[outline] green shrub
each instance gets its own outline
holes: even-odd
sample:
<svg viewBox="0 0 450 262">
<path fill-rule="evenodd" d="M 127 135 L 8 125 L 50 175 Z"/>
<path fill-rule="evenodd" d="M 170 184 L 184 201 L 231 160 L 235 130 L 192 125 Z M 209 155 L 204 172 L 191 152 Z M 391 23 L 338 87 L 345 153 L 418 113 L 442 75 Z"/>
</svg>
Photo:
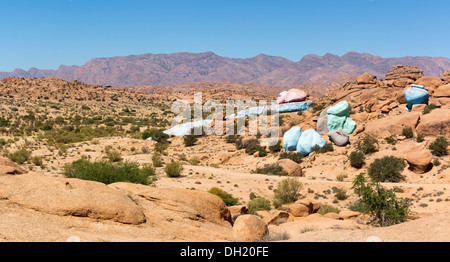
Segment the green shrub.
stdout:
<svg viewBox="0 0 450 262">
<path fill-rule="evenodd" d="M 137 162 L 125 161 L 115 163 L 107 161 L 90 162 L 90 161 L 82 158 L 64 166 L 64 176 L 70 178 L 76 178 L 101 182 L 107 184 L 118 182 L 128 182 L 146 185 L 151 184 L 150 177 L 155 175 L 155 170 L 148 166 L 141 168 Z"/>
<path fill-rule="evenodd" d="M 449 144 L 449 143 L 445 137 L 439 137 L 435 139 L 435 141 L 430 144 L 429 148 L 434 155 L 439 155 L 437 156 L 445 155 L 447 152 L 447 148 Z"/>
<path fill-rule="evenodd" d="M 198 136 L 193 134 L 188 135 L 184 136 L 183 140 L 186 147 L 190 147 L 195 145 L 198 140 Z"/>
<path fill-rule="evenodd" d="M 374 218 L 373 222 L 381 226 L 387 226 L 400 223 L 406 221 L 408 215 L 411 213 L 409 209 L 410 203 L 409 199 L 398 199 L 393 191 L 386 189 L 376 182 L 366 183 L 363 174 L 359 174 L 356 178 L 353 184 L 354 191 L 360 198 L 357 205 L 352 206 L 353 209 L 357 209 L 361 212 L 369 215 Z"/>
<path fill-rule="evenodd" d="M 335 213 L 339 214 L 340 210 L 339 208 L 332 206 L 328 204 L 322 204 L 317 212 L 322 215 L 324 215 L 328 213 Z"/>
<path fill-rule="evenodd" d="M 281 202 L 283 204 L 292 203 L 299 199 L 300 193 L 300 191 L 303 187 L 303 183 L 298 180 L 294 178 L 288 178 L 279 182 L 277 186 L 277 189 L 274 190 L 274 194 L 275 194 L 274 198 Z"/>
<path fill-rule="evenodd" d="M 386 156 L 380 159 L 376 159 L 370 166 L 368 170 L 368 174 L 373 181 L 380 182 L 398 182 L 404 178 L 401 173 L 406 165 L 403 159 L 392 156 Z"/>
<path fill-rule="evenodd" d="M 346 200 L 348 197 L 346 193 L 347 193 L 345 189 L 344 188 L 340 188 L 334 187 L 332 189 L 335 194 L 335 198 L 338 200 Z"/>
<path fill-rule="evenodd" d="M 280 154 L 279 159 L 289 159 L 297 163 L 301 163 L 303 157 L 301 153 L 295 152 L 283 152 L 281 153 Z"/>
<path fill-rule="evenodd" d="M 251 200 L 248 204 L 248 213 L 253 214 L 257 213 L 256 212 L 256 211 L 267 210 L 267 211 L 271 209 L 271 206 L 270 201 L 262 197 L 261 197 Z"/>
<path fill-rule="evenodd" d="M 362 167 L 365 163 L 365 157 L 364 153 L 363 153 L 359 151 L 354 151 L 349 155 L 350 165 L 353 167 L 358 169 Z"/>
<path fill-rule="evenodd" d="M 424 139 L 425 135 L 422 133 L 417 133 L 416 141 L 419 143 L 424 141 Z"/>
<path fill-rule="evenodd" d="M 33 156 L 31 160 L 33 164 L 37 165 L 35 166 L 41 166 L 42 168 L 43 164 L 43 161 L 44 157 L 42 156 Z"/>
<path fill-rule="evenodd" d="M 226 206 L 231 206 L 236 205 L 239 203 L 238 199 L 233 197 L 232 195 L 217 187 L 212 187 L 208 192 L 217 196 L 221 198 L 224 202 Z"/>
<path fill-rule="evenodd" d="M 192 165 L 197 165 L 201 162 L 200 161 L 199 157 L 195 156 L 193 157 L 189 160 L 189 163 Z"/>
<path fill-rule="evenodd" d="M 378 143 L 377 139 L 369 135 L 367 135 L 365 136 L 357 142 L 357 148 L 365 154 L 370 154 L 375 152 L 377 147 L 378 146 L 374 145 Z"/>
<path fill-rule="evenodd" d="M 313 146 L 311 149 L 312 152 L 316 152 L 318 154 L 323 153 L 330 152 L 334 151 L 333 145 L 331 143 L 327 143 L 322 147 L 321 147 L 318 145 Z"/>
<path fill-rule="evenodd" d="M 163 162 L 160 155 L 157 151 L 155 151 L 152 157 L 152 161 L 153 167 L 162 167 L 164 163 Z"/>
<path fill-rule="evenodd" d="M 236 143 L 237 137 L 236 135 L 227 135 L 226 139 L 226 143 Z"/>
<path fill-rule="evenodd" d="M 106 156 L 111 162 L 118 162 L 122 160 L 122 157 L 120 152 L 115 150 L 110 150 L 112 151 L 107 151 Z"/>
<path fill-rule="evenodd" d="M 8 153 L 8 158 L 14 162 L 19 163 L 17 164 L 22 164 L 29 160 L 30 156 L 31 156 L 31 152 L 25 149 L 21 149 L 9 154 Z"/>
<path fill-rule="evenodd" d="M 152 128 L 153 129 L 148 129 L 143 132 L 142 133 L 141 137 L 145 140 L 151 137 L 152 140 L 159 142 L 165 142 L 169 137 L 169 135 L 165 134 L 163 131 L 163 130 Z"/>
<path fill-rule="evenodd" d="M 397 142 L 396 138 L 394 137 L 396 136 L 391 136 L 387 138 L 386 141 L 388 144 L 395 145 Z"/>
<path fill-rule="evenodd" d="M 283 141 L 279 140 L 278 141 L 275 145 L 271 146 L 269 146 L 269 151 L 272 152 L 272 153 L 281 151 L 283 147 L 282 142 Z"/>
<path fill-rule="evenodd" d="M 424 109 L 422 113 L 425 114 L 426 114 L 430 113 L 433 109 L 437 108 L 437 105 L 432 103 L 428 105 L 424 108 Z"/>
<path fill-rule="evenodd" d="M 167 163 L 164 169 L 165 173 L 170 177 L 178 177 L 182 174 L 181 173 L 183 170 L 184 169 L 182 164 L 177 162 Z"/>
<path fill-rule="evenodd" d="M 407 127 L 409 128 L 403 128 L 402 130 L 402 134 L 400 135 L 404 136 L 409 139 L 414 137 L 413 131 L 411 127 Z"/>
<path fill-rule="evenodd" d="M 275 175 L 286 176 L 289 174 L 277 163 L 273 163 L 275 164 L 265 164 L 264 167 L 260 168 L 258 168 L 253 172 L 260 174 L 268 174 Z"/>
<path fill-rule="evenodd" d="M 244 146 L 245 148 L 245 152 L 248 154 L 252 155 L 257 152 L 261 150 L 261 147 L 258 139 L 250 139 L 248 140 L 247 140 Z"/>
</svg>

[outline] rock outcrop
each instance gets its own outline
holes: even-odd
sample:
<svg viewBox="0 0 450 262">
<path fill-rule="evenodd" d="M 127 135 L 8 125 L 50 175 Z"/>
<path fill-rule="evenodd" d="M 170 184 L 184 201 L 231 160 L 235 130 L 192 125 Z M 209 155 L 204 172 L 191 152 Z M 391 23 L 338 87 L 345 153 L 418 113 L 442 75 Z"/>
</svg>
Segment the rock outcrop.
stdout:
<svg viewBox="0 0 450 262">
<path fill-rule="evenodd" d="M 233 237 L 233 241 L 238 242 L 255 242 L 263 239 L 263 238 L 268 232 L 268 226 L 266 222 L 260 217 L 255 215 L 248 214 L 246 215 L 242 215 L 237 218 L 233 226 L 233 231 L 232 229 Z"/>
</svg>

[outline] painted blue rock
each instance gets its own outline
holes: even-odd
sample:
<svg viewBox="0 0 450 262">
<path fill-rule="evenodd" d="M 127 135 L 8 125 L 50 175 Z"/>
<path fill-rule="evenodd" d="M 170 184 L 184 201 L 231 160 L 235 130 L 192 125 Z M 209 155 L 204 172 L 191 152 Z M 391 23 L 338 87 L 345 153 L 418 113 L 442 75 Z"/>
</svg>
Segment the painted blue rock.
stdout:
<svg viewBox="0 0 450 262">
<path fill-rule="evenodd" d="M 411 110 L 413 105 L 418 104 L 428 104 L 429 97 L 429 93 L 423 88 L 413 87 L 409 87 L 411 88 L 406 89 L 404 93 L 404 96 L 406 100 L 408 110 Z"/>
<path fill-rule="evenodd" d="M 318 132 L 313 129 L 308 129 L 302 133 L 299 139 L 297 146 L 297 152 L 303 154 L 301 155 L 305 156 L 311 153 L 312 148 L 317 145 L 321 147 L 323 147 L 326 143 L 326 142 Z"/>
<path fill-rule="evenodd" d="M 297 148 L 298 141 L 300 137 L 303 132 L 301 128 L 297 126 L 293 127 L 283 134 L 283 145 L 286 151 L 295 151 Z"/>
</svg>

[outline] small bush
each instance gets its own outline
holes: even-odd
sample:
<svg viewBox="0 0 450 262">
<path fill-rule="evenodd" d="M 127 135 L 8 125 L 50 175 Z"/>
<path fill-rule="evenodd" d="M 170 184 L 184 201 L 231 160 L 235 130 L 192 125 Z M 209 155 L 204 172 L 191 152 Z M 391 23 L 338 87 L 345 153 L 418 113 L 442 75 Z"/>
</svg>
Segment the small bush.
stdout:
<svg viewBox="0 0 450 262">
<path fill-rule="evenodd" d="M 413 131 L 411 127 L 407 127 L 409 128 L 403 128 L 402 130 L 402 134 L 400 135 L 404 136 L 409 139 L 414 137 Z"/>
<path fill-rule="evenodd" d="M 440 159 L 437 159 L 437 158 L 432 161 L 432 162 L 434 166 L 438 166 L 442 163 L 438 160 Z"/>
<path fill-rule="evenodd" d="M 341 188 L 333 187 L 332 189 L 335 194 L 335 198 L 338 200 L 346 200 L 348 197 L 346 193 L 347 193 L 345 189 Z"/>
<path fill-rule="evenodd" d="M 416 141 L 419 143 L 424 141 L 424 139 L 425 135 L 422 133 L 417 133 Z"/>
<path fill-rule="evenodd" d="M 449 144 L 449 143 L 445 137 L 439 137 L 435 139 L 435 141 L 430 144 L 429 149 L 431 150 L 432 154 L 439 156 L 447 154 L 447 148 Z"/>
<path fill-rule="evenodd" d="M 301 153 L 295 152 L 283 152 L 281 153 L 280 154 L 279 159 L 289 159 L 297 163 L 301 163 L 303 157 Z"/>
<path fill-rule="evenodd" d="M 386 189 L 379 184 L 374 182 L 370 183 L 366 183 L 363 174 L 359 174 L 356 178 L 353 184 L 354 191 L 361 199 L 355 204 L 350 207 L 353 210 L 357 209 L 362 213 L 368 214 L 374 218 L 373 222 L 381 226 L 387 226 L 400 223 L 406 221 L 408 215 L 411 213 L 409 209 L 410 203 L 409 199 L 397 199 L 395 193 L 391 190 Z"/>
<path fill-rule="evenodd" d="M 359 151 L 354 151 L 349 155 L 350 165 L 353 167 L 358 169 L 362 167 L 365 163 L 365 157 L 364 153 L 363 153 Z"/>
<path fill-rule="evenodd" d="M 277 189 L 274 190 L 274 194 L 275 194 L 274 198 L 281 202 L 283 204 L 292 203 L 299 199 L 300 193 L 300 191 L 303 187 L 303 183 L 298 180 L 294 178 L 288 178 L 279 182 L 277 186 Z"/>
<path fill-rule="evenodd" d="M 386 141 L 388 144 L 395 145 L 397 142 L 396 138 L 393 136 L 391 136 L 387 138 Z"/>
<path fill-rule="evenodd" d="M 357 148 L 365 154 L 370 154 L 375 152 L 377 148 L 376 144 L 378 143 L 377 139 L 369 135 L 367 135 L 357 142 Z"/>
<path fill-rule="evenodd" d="M 108 159 L 112 162 L 118 162 L 122 160 L 122 157 L 120 152 L 115 150 L 111 150 L 113 151 L 107 151 L 106 155 Z"/>
<path fill-rule="evenodd" d="M 208 192 L 217 196 L 221 198 L 224 202 L 226 206 L 231 206 L 236 205 L 239 203 L 238 199 L 233 197 L 232 195 L 217 187 L 212 187 Z"/>
<path fill-rule="evenodd" d="M 35 166 L 41 166 L 42 168 L 43 164 L 43 161 L 44 157 L 42 156 L 33 156 L 31 160 L 33 164 L 37 165 Z"/>
<path fill-rule="evenodd" d="M 267 211 L 271 209 L 271 206 L 270 201 L 262 197 L 261 197 L 251 200 L 248 204 L 248 213 L 253 214 L 257 213 L 256 212 L 256 211 L 267 210 Z"/>
<path fill-rule="evenodd" d="M 153 167 L 162 167 L 164 163 L 163 162 L 159 153 L 155 151 L 152 157 L 152 161 Z"/>
<path fill-rule="evenodd" d="M 192 165 L 197 165 L 201 162 L 200 161 L 199 157 L 195 156 L 193 157 L 189 160 L 189 163 Z"/>
<path fill-rule="evenodd" d="M 277 163 L 273 164 L 265 164 L 263 168 L 258 168 L 254 171 L 255 173 L 264 174 L 278 175 L 282 176 L 286 176 L 289 174 Z"/>
<path fill-rule="evenodd" d="M 237 138 L 236 135 L 227 135 L 226 139 L 226 143 L 236 143 Z"/>
<path fill-rule="evenodd" d="M 149 138 L 150 136 L 152 140 L 159 142 L 165 142 L 169 137 L 169 135 L 165 134 L 162 130 L 151 128 L 153 129 L 148 129 L 143 132 L 141 136 L 144 140 Z"/>
<path fill-rule="evenodd" d="M 370 166 L 368 170 L 368 174 L 373 181 L 380 182 L 398 182 L 404 179 L 400 172 L 402 171 L 406 165 L 403 159 L 392 156 L 386 156 L 380 159 L 376 159 Z"/>
<path fill-rule="evenodd" d="M 31 156 L 31 152 L 25 149 L 21 149 L 12 153 L 8 154 L 8 158 L 12 161 L 18 163 L 18 164 L 22 164 L 29 160 L 30 156 Z"/>
<path fill-rule="evenodd" d="M 335 213 L 339 214 L 340 210 L 339 208 L 326 204 L 322 204 L 317 212 L 322 215 L 324 215 L 328 213 Z"/>
<path fill-rule="evenodd" d="M 245 148 L 245 152 L 248 154 L 252 155 L 257 152 L 261 150 L 261 147 L 258 139 L 248 139 L 244 146 Z"/>
<path fill-rule="evenodd" d="M 273 145 L 274 146 L 269 146 L 269 151 L 273 153 L 281 151 L 283 147 L 282 142 L 281 140 L 278 140 L 277 144 Z"/>
<path fill-rule="evenodd" d="M 195 134 L 192 134 L 184 136 L 183 140 L 186 147 L 190 147 L 195 145 L 198 140 L 198 136 L 194 135 Z"/>
<path fill-rule="evenodd" d="M 184 169 L 182 164 L 177 162 L 167 163 L 164 169 L 165 173 L 170 177 L 178 177 L 182 174 L 181 173 L 183 170 Z"/>
<path fill-rule="evenodd" d="M 437 105 L 432 103 L 428 105 L 424 108 L 424 109 L 422 113 L 425 114 L 426 114 L 430 113 L 433 109 L 437 108 Z"/>
<path fill-rule="evenodd" d="M 334 151 L 333 145 L 331 143 L 327 143 L 322 147 L 321 147 L 318 145 L 313 146 L 311 149 L 311 151 L 318 153 L 318 154 L 323 153 L 330 152 Z"/>
<path fill-rule="evenodd" d="M 148 166 L 141 168 L 137 162 L 124 161 L 116 163 L 105 161 L 91 162 L 83 158 L 65 166 L 64 167 L 64 176 L 70 178 L 76 178 L 101 182 L 107 184 L 118 182 L 129 182 L 147 185 L 151 183 L 149 177 L 155 175 L 155 170 Z"/>
</svg>

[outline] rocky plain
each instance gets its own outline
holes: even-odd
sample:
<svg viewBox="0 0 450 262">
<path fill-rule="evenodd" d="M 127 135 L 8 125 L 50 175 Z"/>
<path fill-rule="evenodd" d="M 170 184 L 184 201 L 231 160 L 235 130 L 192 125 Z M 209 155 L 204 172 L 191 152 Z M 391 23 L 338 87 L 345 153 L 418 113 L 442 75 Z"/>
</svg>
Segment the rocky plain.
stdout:
<svg viewBox="0 0 450 262">
<path fill-rule="evenodd" d="M 280 141 L 287 130 L 298 125 L 304 130 L 316 129 L 322 110 L 342 101 L 347 101 L 350 107 L 350 116 L 357 124 L 355 132 L 349 136 L 349 143 L 343 146 L 334 145 L 326 134 L 322 135 L 329 145 L 326 152 L 317 151 L 298 159 L 288 158 L 284 148 L 256 146 L 256 152 L 249 147 L 262 136 L 230 137 L 226 135 L 198 136 L 188 145 L 184 137 L 169 137 L 163 142 L 147 139 L 152 130 L 168 130 L 175 115 L 171 110 L 172 102 L 180 98 L 192 102 L 195 91 L 202 91 L 204 100 L 276 100 L 281 88 L 248 83 L 207 83 L 155 88 L 150 92 L 142 87 L 120 88 L 49 78 L 6 78 L 0 81 L 0 140 L 2 155 L 0 162 L 0 242 L 59 242 L 70 241 L 93 242 L 251 242 L 260 241 L 297 242 L 364 242 L 368 241 L 399 242 L 421 241 L 432 242 L 450 241 L 450 162 L 447 143 L 442 152 L 436 152 L 431 146 L 439 138 L 450 139 L 450 71 L 446 71 L 441 77 L 427 76 L 417 67 L 396 65 L 381 80 L 368 73 L 334 82 L 324 96 L 307 89 L 312 105 L 307 111 L 280 114 Z M 401 199 L 408 199 L 410 212 L 405 221 L 386 226 L 377 225 L 370 215 L 356 208 L 359 198 L 353 187 L 355 179 L 362 173 L 369 181 L 368 172 L 373 163 L 387 155 L 401 159 L 403 168 L 398 169 L 402 179 L 379 183 Z M 144 183 L 135 183 L 126 178 L 122 181 L 104 182 L 81 178 L 73 167 L 82 160 L 120 166 L 120 163 L 135 163 L 134 169 L 148 170 Z M 406 109 L 405 90 L 413 84 L 422 85 L 430 93 L 429 104 L 415 105 L 410 111 Z M 286 178 L 300 183 L 295 201 L 278 204 L 275 195 Z M 373 139 L 373 150 L 364 154 L 364 161 L 356 168 L 350 161 L 351 154 L 361 150 L 361 141 L 369 136 Z M 176 176 L 168 175 L 167 165 L 180 162 L 182 168 Z M 264 167 L 274 167 L 278 172 L 265 171 Z M 255 205 L 258 200 L 265 205 Z"/>
</svg>

